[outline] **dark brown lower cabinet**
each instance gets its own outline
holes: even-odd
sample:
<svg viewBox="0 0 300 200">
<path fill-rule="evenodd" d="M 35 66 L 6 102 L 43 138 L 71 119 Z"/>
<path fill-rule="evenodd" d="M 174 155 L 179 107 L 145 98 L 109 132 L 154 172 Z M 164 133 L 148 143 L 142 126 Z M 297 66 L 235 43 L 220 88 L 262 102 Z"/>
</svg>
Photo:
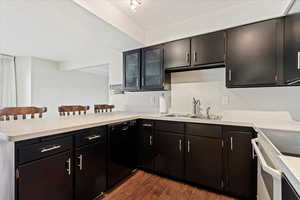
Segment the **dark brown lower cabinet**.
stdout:
<svg viewBox="0 0 300 200">
<path fill-rule="evenodd" d="M 73 174 L 71 162 L 72 162 L 72 156 L 71 152 L 65 152 L 39 160 L 35 161 L 19 166 L 19 171 L 20 177 L 17 182 L 18 186 L 18 200 L 30 200 L 34 199 L 53 200 L 73 200 Z"/>
<path fill-rule="evenodd" d="M 154 161 L 155 157 L 154 144 L 154 122 L 151 120 L 140 120 L 139 123 L 138 145 L 138 167 L 143 168 L 141 169 L 153 171 L 154 169 Z"/>
<path fill-rule="evenodd" d="M 222 188 L 222 171 L 223 167 L 222 154 L 222 140 L 220 139 L 203 137 L 191 136 L 186 136 L 186 168 L 185 172 L 187 181 L 206 186 L 216 189 L 221 190 Z"/>
<path fill-rule="evenodd" d="M 252 151 L 251 140 L 255 135 L 252 129 L 248 128 L 238 127 L 223 127 L 223 133 L 226 145 L 224 154 L 225 174 L 225 191 L 229 194 L 233 195 L 243 199 L 255 199 L 256 195 L 256 186 L 257 176 L 256 172 L 257 166 L 256 161 L 252 157 Z"/>
<path fill-rule="evenodd" d="M 155 142 L 156 150 L 155 167 L 155 171 L 162 174 L 176 178 L 181 179 L 185 178 L 184 177 L 184 136 L 165 132 L 158 131 L 157 133 L 156 131 L 156 144 Z"/>
<path fill-rule="evenodd" d="M 76 149 L 76 163 L 75 168 L 76 166 L 75 175 L 75 200 L 91 200 L 102 194 L 106 189 L 106 146 L 105 139 L 101 140 L 103 141 L 90 145 L 79 148 Z"/>
</svg>

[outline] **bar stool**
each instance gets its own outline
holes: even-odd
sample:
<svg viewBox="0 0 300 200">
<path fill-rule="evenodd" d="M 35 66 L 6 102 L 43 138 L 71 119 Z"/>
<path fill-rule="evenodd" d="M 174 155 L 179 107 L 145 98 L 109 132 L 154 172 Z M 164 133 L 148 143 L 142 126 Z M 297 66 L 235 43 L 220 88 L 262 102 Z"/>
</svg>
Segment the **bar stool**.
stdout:
<svg viewBox="0 0 300 200">
<path fill-rule="evenodd" d="M 0 109 L 0 121 L 9 121 L 12 116 L 13 118 L 13 120 L 18 120 L 18 116 L 22 116 L 22 120 L 27 119 L 27 116 L 30 115 L 32 120 L 33 119 L 35 118 L 35 114 L 38 114 L 39 118 L 42 118 L 42 114 L 48 111 L 46 107 L 5 107 Z"/>
<path fill-rule="evenodd" d="M 77 112 L 80 116 L 82 111 L 86 116 L 87 111 L 89 110 L 89 106 L 73 105 L 69 105 L 71 106 L 62 106 L 58 107 L 59 115 L 62 116 L 67 116 L 65 115 L 69 116 L 71 112 L 74 116 L 76 113 Z"/>
<path fill-rule="evenodd" d="M 104 104 L 100 104 L 98 105 L 94 105 L 94 112 L 97 113 L 101 113 L 99 112 L 103 113 L 104 111 L 106 112 L 110 111 L 108 112 L 112 112 L 112 109 L 116 107 L 113 105 Z"/>
</svg>

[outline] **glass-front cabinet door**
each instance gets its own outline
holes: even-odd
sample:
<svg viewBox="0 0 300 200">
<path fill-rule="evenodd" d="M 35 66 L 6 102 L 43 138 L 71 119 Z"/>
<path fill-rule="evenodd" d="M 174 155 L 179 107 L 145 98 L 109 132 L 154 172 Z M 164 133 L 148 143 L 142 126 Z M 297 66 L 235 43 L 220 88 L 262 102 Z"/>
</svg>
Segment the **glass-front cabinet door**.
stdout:
<svg viewBox="0 0 300 200">
<path fill-rule="evenodd" d="M 124 66 L 123 71 L 124 69 L 123 75 L 124 85 L 124 89 L 128 91 L 135 91 L 139 90 L 140 86 L 140 61 L 141 51 L 139 50 L 132 50 L 134 51 L 129 51 L 124 53 L 123 56 L 123 62 Z"/>
<path fill-rule="evenodd" d="M 141 87 L 143 90 L 152 89 L 150 90 L 156 89 L 158 90 L 163 88 L 164 77 L 163 75 L 164 73 L 162 59 L 162 51 L 160 46 L 152 46 L 154 47 L 149 47 L 142 50 L 142 65 L 141 78 L 142 78 L 141 83 Z"/>
</svg>

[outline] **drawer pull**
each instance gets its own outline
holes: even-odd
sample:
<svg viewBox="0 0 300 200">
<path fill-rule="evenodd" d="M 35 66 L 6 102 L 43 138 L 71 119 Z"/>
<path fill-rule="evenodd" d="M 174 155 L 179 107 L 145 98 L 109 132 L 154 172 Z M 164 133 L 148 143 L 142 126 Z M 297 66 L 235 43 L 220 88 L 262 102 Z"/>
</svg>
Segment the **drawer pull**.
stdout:
<svg viewBox="0 0 300 200">
<path fill-rule="evenodd" d="M 233 150 L 233 137 L 230 137 L 230 148 L 232 152 Z"/>
<path fill-rule="evenodd" d="M 84 156 L 80 155 L 77 157 L 79 160 L 79 164 L 76 166 L 78 166 L 80 171 L 83 169 L 82 160 L 83 162 L 83 157 Z"/>
<path fill-rule="evenodd" d="M 179 143 L 179 150 L 181 153 L 182 149 L 182 140 L 180 138 Z"/>
<path fill-rule="evenodd" d="M 122 131 L 126 131 L 130 128 L 127 126 L 125 127 L 124 128 L 123 126 Z"/>
<path fill-rule="evenodd" d="M 149 145 L 152 146 L 152 136 L 150 136 L 150 138 Z"/>
<path fill-rule="evenodd" d="M 142 124 L 143 127 L 152 127 L 152 124 Z"/>
<path fill-rule="evenodd" d="M 48 152 L 54 150 L 59 149 L 63 146 L 58 145 L 56 146 L 55 146 L 48 148 L 44 148 L 41 150 L 41 154 L 42 153 Z"/>
<path fill-rule="evenodd" d="M 66 170 L 68 175 L 71 175 L 71 158 L 70 158 L 66 161 L 67 165 L 67 169 Z"/>
<path fill-rule="evenodd" d="M 92 136 L 86 137 L 86 139 L 91 140 L 93 140 L 101 137 L 101 135 L 94 135 Z"/>
</svg>

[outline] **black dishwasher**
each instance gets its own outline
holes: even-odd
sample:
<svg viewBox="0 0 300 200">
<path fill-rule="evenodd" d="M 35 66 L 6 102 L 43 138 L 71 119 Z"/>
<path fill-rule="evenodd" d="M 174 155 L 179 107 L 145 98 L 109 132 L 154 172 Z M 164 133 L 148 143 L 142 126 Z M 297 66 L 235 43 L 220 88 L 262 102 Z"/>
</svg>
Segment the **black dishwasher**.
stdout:
<svg viewBox="0 0 300 200">
<path fill-rule="evenodd" d="M 108 143 L 109 141 L 108 150 L 108 184 L 109 188 L 110 188 L 119 182 L 123 179 L 129 176 L 136 167 L 137 163 L 137 137 L 136 122 L 135 120 L 129 121 L 111 125 L 109 125 L 109 132 Z"/>
</svg>

